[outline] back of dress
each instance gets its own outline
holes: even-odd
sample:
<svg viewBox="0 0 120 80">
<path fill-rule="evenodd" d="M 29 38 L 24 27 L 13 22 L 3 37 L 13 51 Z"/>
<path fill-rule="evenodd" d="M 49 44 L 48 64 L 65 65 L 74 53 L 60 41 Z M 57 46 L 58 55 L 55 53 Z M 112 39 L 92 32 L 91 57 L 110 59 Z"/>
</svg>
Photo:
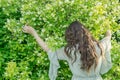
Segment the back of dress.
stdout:
<svg viewBox="0 0 120 80">
<path fill-rule="evenodd" d="M 111 43 L 110 40 L 111 36 L 109 36 L 104 38 L 99 42 L 102 44 L 104 51 L 104 53 L 102 57 L 101 55 L 101 51 L 99 47 L 98 47 L 96 43 L 94 44 L 97 52 L 98 58 L 98 64 L 95 70 L 94 68 L 94 64 L 91 68 L 89 73 L 86 71 L 81 69 L 81 67 L 80 54 L 77 54 L 77 58 L 75 62 L 74 63 L 70 60 L 72 59 L 69 59 L 65 53 L 64 48 L 64 47 L 61 48 L 54 52 L 50 51 L 48 52 L 48 56 L 50 60 L 50 65 L 49 74 L 50 80 L 55 80 L 57 76 L 57 71 L 60 66 L 59 63 L 58 59 L 59 60 L 67 60 L 68 63 L 72 73 L 73 74 L 72 79 L 73 80 L 102 80 L 101 75 L 102 74 L 106 73 L 107 72 L 108 72 L 112 65 L 111 60 L 110 51 L 111 47 Z M 103 57 L 104 55 L 105 59 L 104 61 Z M 74 58 L 74 55 L 73 56 Z"/>
<path fill-rule="evenodd" d="M 68 60 L 69 66 L 71 70 L 73 75 L 72 80 L 102 80 L 102 79 L 99 73 L 100 71 L 101 66 L 102 62 L 101 50 L 100 49 L 96 43 L 94 43 L 97 53 L 98 59 L 98 64 L 96 68 L 93 67 L 96 65 L 93 65 L 90 69 L 89 73 L 86 71 L 82 69 L 81 68 L 82 62 L 80 61 L 81 59 L 80 60 L 81 57 L 79 52 L 76 53 L 77 57 L 76 61 L 73 63 L 73 61 L 71 61 L 71 59 Z M 74 59 L 74 54 L 72 54 L 72 55 Z"/>
</svg>

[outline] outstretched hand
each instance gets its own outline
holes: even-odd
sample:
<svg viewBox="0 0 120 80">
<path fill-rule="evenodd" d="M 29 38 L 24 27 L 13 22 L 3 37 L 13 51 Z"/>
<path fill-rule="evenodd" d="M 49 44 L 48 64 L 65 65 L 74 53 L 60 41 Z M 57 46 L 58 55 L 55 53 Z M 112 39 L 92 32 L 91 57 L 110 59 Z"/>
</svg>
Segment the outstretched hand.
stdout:
<svg viewBox="0 0 120 80">
<path fill-rule="evenodd" d="M 47 45 L 39 36 L 35 30 L 35 29 L 30 26 L 25 25 L 23 28 L 23 32 L 26 33 L 28 33 L 34 36 L 34 37 L 38 43 L 42 48 L 44 50 L 47 52 L 49 51 L 49 49 Z"/>
<path fill-rule="evenodd" d="M 34 28 L 33 28 L 30 26 L 25 25 L 23 28 L 23 32 L 26 33 L 33 34 L 34 30 L 35 32 Z"/>
</svg>

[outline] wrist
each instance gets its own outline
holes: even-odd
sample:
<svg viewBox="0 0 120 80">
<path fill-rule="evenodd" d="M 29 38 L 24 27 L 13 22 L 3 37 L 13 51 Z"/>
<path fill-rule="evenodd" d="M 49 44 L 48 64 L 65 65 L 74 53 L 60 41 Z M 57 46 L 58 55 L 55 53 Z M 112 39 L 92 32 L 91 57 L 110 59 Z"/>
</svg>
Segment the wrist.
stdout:
<svg viewBox="0 0 120 80">
<path fill-rule="evenodd" d="M 35 35 L 36 33 L 37 32 L 33 29 L 30 33 L 31 35 Z"/>
</svg>

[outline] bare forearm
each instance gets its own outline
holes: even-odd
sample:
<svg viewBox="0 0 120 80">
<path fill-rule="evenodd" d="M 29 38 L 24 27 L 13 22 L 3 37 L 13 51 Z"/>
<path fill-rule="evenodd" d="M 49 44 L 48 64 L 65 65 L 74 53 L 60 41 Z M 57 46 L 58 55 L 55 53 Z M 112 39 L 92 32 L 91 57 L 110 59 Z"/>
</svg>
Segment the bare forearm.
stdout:
<svg viewBox="0 0 120 80">
<path fill-rule="evenodd" d="M 30 26 L 25 25 L 23 28 L 23 32 L 28 33 L 34 36 L 35 38 L 38 43 L 43 49 L 44 50 L 47 52 L 49 51 L 49 49 L 46 43 L 40 38 L 35 30 L 35 29 Z"/>
<path fill-rule="evenodd" d="M 32 34 L 35 38 L 37 42 L 42 48 L 44 51 L 48 52 L 49 50 L 48 46 L 47 45 L 38 35 L 36 31 L 35 30 Z"/>
</svg>

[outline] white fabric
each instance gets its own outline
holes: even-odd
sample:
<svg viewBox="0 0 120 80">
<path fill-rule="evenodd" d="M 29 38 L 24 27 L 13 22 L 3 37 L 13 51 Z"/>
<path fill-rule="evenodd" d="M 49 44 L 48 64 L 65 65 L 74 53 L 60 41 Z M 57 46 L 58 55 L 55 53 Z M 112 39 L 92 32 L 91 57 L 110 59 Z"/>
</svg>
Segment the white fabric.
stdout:
<svg viewBox="0 0 120 80">
<path fill-rule="evenodd" d="M 102 43 L 105 50 L 105 55 L 104 53 L 105 57 L 105 60 L 102 61 L 102 65 L 100 71 L 101 74 L 103 74 L 109 71 L 110 68 L 111 70 L 112 65 L 110 53 L 111 45 L 110 37 L 108 37 L 104 38 L 102 41 L 101 39 L 101 43 Z"/>
<path fill-rule="evenodd" d="M 49 75 L 50 80 L 55 80 L 57 76 L 57 69 L 60 67 L 57 56 L 56 54 L 51 52 L 52 51 L 47 52 L 49 53 L 49 57 L 48 55 L 50 62 Z"/>
<path fill-rule="evenodd" d="M 101 55 L 98 59 L 98 64 L 96 68 L 96 70 L 94 70 L 94 67 L 91 68 L 90 73 L 89 73 L 85 71 L 80 68 L 81 64 L 80 59 L 80 54 L 77 54 L 77 58 L 75 62 L 74 63 L 73 65 L 72 62 L 74 62 L 70 60 L 66 55 L 64 51 L 64 47 L 60 49 L 59 49 L 55 52 L 50 51 L 48 52 L 48 56 L 50 61 L 49 76 L 50 80 L 56 80 L 57 75 L 57 71 L 60 66 L 58 60 L 66 60 L 69 64 L 69 66 L 73 75 L 71 79 L 72 80 L 102 80 L 101 76 L 100 75 L 100 74 L 104 74 L 104 73 L 108 72 L 112 65 L 110 54 L 111 45 L 110 38 L 111 37 L 106 37 L 101 40 L 101 44 L 102 44 L 105 51 L 105 54 L 104 55 L 106 59 L 106 61 L 104 60 L 103 59 Z M 100 54 L 100 50 L 98 46 L 95 44 L 97 53 Z M 73 56 L 74 58 L 74 55 Z"/>
</svg>

